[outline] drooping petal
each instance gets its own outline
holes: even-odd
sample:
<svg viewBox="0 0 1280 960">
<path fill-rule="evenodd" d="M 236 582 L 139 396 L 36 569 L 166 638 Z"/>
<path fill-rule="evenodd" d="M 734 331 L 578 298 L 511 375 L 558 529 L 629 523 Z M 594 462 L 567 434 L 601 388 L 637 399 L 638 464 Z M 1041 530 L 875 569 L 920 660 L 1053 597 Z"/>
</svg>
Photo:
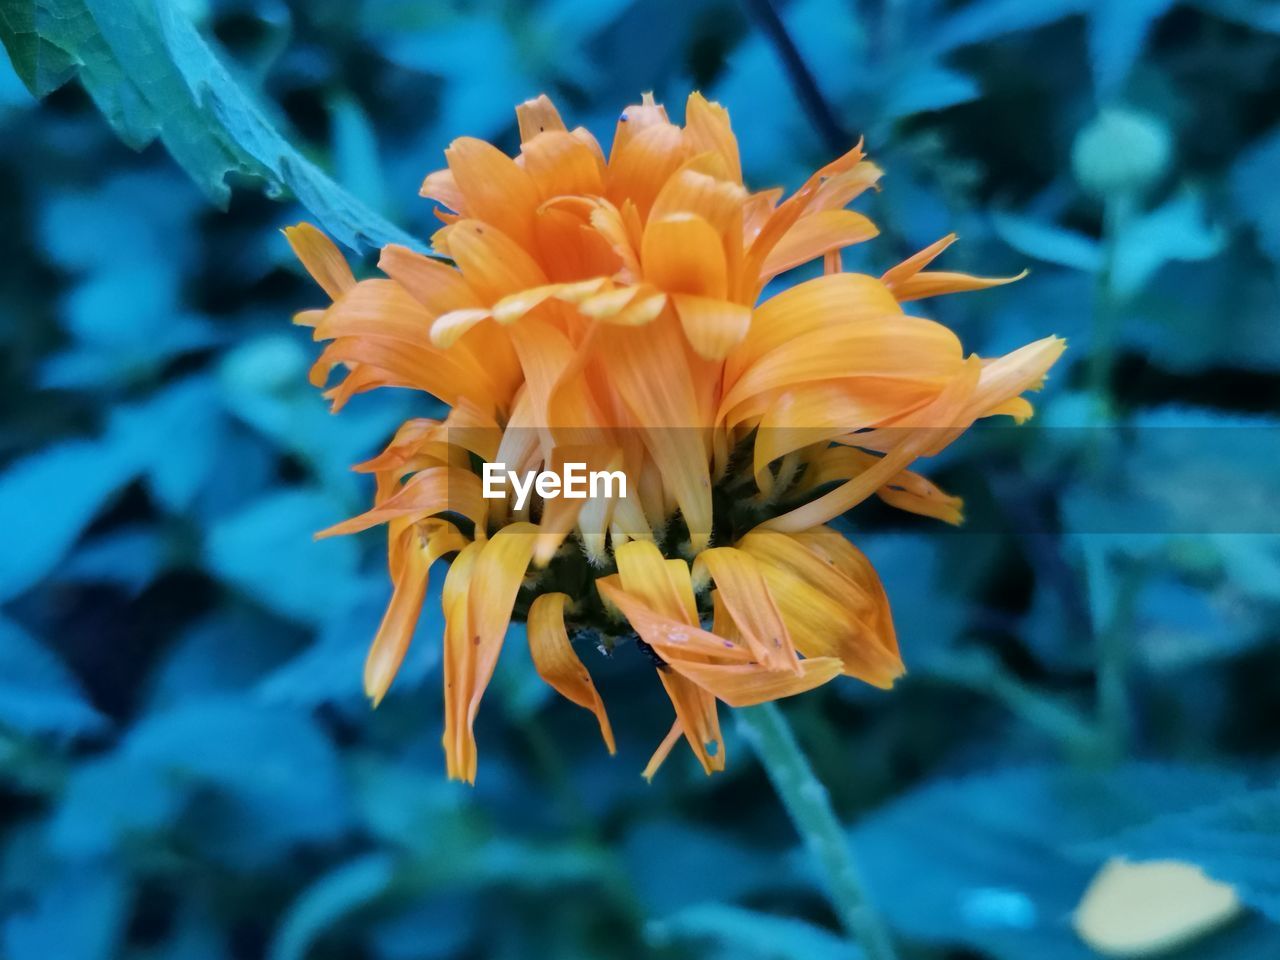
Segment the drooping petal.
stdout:
<svg viewBox="0 0 1280 960">
<path fill-rule="evenodd" d="M 601 698 L 588 671 L 575 651 L 565 628 L 564 609 L 569 598 L 563 593 L 540 594 L 533 602 L 528 613 L 527 627 L 531 653 L 535 668 L 541 678 L 568 700 L 590 711 L 596 716 L 602 736 L 610 754 L 617 753 L 614 736 Z"/>
<path fill-rule="evenodd" d="M 779 670 L 800 671 L 799 662 L 789 632 L 757 561 L 749 553 L 730 547 L 722 547 L 704 550 L 695 559 L 693 575 L 696 580 L 704 569 L 718 589 L 718 597 L 756 658 L 764 666 Z"/>
<path fill-rule="evenodd" d="M 442 743 L 446 756 L 447 774 L 449 778 L 475 783 L 477 753 L 472 724 L 468 720 L 467 713 L 475 680 L 476 646 L 472 640 L 469 597 L 476 561 L 484 544 L 476 541 L 463 549 L 450 566 L 442 590 L 442 605 L 445 621 L 443 666 L 445 722 Z"/>
<path fill-rule="evenodd" d="M 409 543 L 395 581 L 394 593 L 367 656 L 364 671 L 364 690 L 376 708 L 380 704 L 399 669 L 412 638 L 420 613 L 427 586 L 429 569 L 436 559 L 448 553 L 463 550 L 469 541 L 450 524 L 444 524 L 423 539 L 421 532 L 412 528 L 406 532 Z"/>
<path fill-rule="evenodd" d="M 672 663 L 672 669 L 718 699 L 733 707 L 746 707 L 803 693 L 826 683 L 842 673 L 843 662 L 837 657 L 816 657 L 799 661 L 796 671 L 771 669 L 755 664 L 711 664 L 677 661 Z"/>
</svg>

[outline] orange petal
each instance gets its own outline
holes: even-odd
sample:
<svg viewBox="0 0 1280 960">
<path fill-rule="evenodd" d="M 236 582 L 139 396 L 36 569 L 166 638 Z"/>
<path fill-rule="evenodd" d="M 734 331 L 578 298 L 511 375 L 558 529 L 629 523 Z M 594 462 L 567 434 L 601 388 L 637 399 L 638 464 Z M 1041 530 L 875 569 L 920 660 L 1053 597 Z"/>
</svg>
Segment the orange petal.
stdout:
<svg viewBox="0 0 1280 960">
<path fill-rule="evenodd" d="M 732 385 L 746 368 L 771 351 L 802 334 L 831 326 L 855 323 L 880 317 L 902 316 L 902 309 L 887 287 L 874 278 L 859 274 L 843 273 L 816 278 L 796 285 L 766 300 L 756 308 L 756 317 L 746 338 L 727 360 L 725 378 L 726 388 Z"/>
<path fill-rule="evenodd" d="M 457 214 L 468 215 L 465 200 L 451 169 L 445 169 L 429 173 L 420 187 L 419 195 L 434 201 Z"/>
<path fill-rule="evenodd" d="M 960 292 L 967 292 L 987 289 L 1015 282 L 1025 277 L 1028 272 L 1025 270 L 1016 276 L 1000 278 L 979 277 L 961 273 L 934 271 L 921 272 L 893 287 L 894 294 L 901 303 L 924 298 Z"/>
<path fill-rule="evenodd" d="M 476 646 L 472 641 L 469 596 L 474 577 L 476 561 L 485 543 L 475 542 L 463 549 L 450 565 L 442 590 L 442 604 L 445 620 L 443 668 L 445 717 L 442 743 L 446 756 L 448 778 L 475 783 L 477 753 L 472 724 L 466 718 L 475 681 Z"/>
<path fill-rule="evenodd" d="M 620 148 L 616 139 L 608 171 L 607 198 L 619 207 L 628 198 L 635 204 L 642 220 L 646 219 L 654 200 L 667 180 L 686 159 L 686 148 L 681 130 L 669 123 L 659 122 L 649 126 L 623 141 Z"/>
<path fill-rule="evenodd" d="M 599 154 L 580 139 L 565 131 L 546 131 L 524 142 L 521 155 L 524 168 L 534 183 L 541 201 L 563 195 L 601 196 L 605 190 L 605 164 Z"/>
<path fill-rule="evenodd" d="M 564 606 L 569 597 L 561 592 L 539 595 L 533 602 L 528 613 L 527 628 L 530 649 L 535 668 L 542 679 L 568 700 L 590 711 L 596 716 L 602 736 L 610 754 L 617 753 L 614 736 L 601 698 L 588 671 L 575 651 L 567 633 L 564 622 Z"/>
<path fill-rule="evenodd" d="M 317 533 L 316 539 L 358 532 L 399 517 L 411 517 L 419 519 L 447 512 L 457 513 L 482 526 L 488 503 L 483 497 L 479 477 L 468 471 L 450 467 L 431 467 L 414 475 L 396 495 L 369 511 Z"/>
<path fill-rule="evenodd" d="M 481 302 L 458 269 L 438 260 L 415 252 L 397 244 L 389 244 L 382 249 L 378 265 L 381 270 L 397 282 L 434 317 L 454 310 L 481 307 Z"/>
<path fill-rule="evenodd" d="M 684 733 L 683 728 L 678 718 L 677 719 L 650 759 L 642 774 L 646 781 L 651 781 L 674 747 Z"/>
<path fill-rule="evenodd" d="M 398 671 L 411 641 L 420 613 L 427 586 L 429 569 L 434 561 L 445 554 L 463 549 L 468 542 L 452 525 L 447 525 L 426 538 L 424 543 L 419 531 L 412 529 L 406 531 L 410 542 L 398 571 L 393 595 L 368 654 L 364 670 L 364 690 L 376 708 L 380 704 Z"/>
<path fill-rule="evenodd" d="M 644 230 L 641 258 L 645 279 L 668 293 L 688 293 L 725 300 L 728 293 L 728 268 L 720 236 L 706 220 L 691 214 L 677 214 L 662 220 L 650 221 Z"/>
<path fill-rule="evenodd" d="M 447 161 L 463 199 L 467 216 L 491 225 L 526 249 L 534 247 L 533 217 L 540 198 L 533 180 L 515 161 L 487 142 L 473 138 L 465 137 L 455 140 L 445 152 Z"/>
<path fill-rule="evenodd" d="M 749 553 L 730 547 L 703 550 L 695 559 L 693 574 L 695 580 L 705 570 L 717 587 L 720 600 L 758 661 L 768 668 L 794 672 L 799 670 L 799 662 L 787 628 L 758 563 Z"/>
<path fill-rule="evenodd" d="M 601 360 L 619 394 L 643 434 L 649 453 L 684 517 L 695 551 L 705 548 L 709 542 L 712 522 L 710 477 L 704 429 L 699 428 L 698 404 L 678 330 L 664 317 L 643 328 L 605 327 L 600 350 Z"/>
<path fill-rule="evenodd" d="M 335 301 L 356 283 L 354 276 L 345 258 L 333 242 L 314 226 L 308 223 L 299 223 L 282 231 L 294 252 L 317 284 Z"/>
<path fill-rule="evenodd" d="M 684 617 L 666 614 L 648 598 L 636 584 L 634 574 L 626 581 L 632 584 L 632 589 L 624 589 L 617 574 L 597 579 L 596 584 L 601 597 L 620 611 L 638 635 L 669 663 L 679 659 L 702 659 L 714 657 L 733 662 L 746 663 L 756 656 L 746 646 L 688 623 Z M 623 545 L 643 544 L 657 550 L 653 542 L 634 540 Z"/>
<path fill-rule="evenodd" d="M 675 661 L 671 666 L 677 672 L 731 707 L 746 707 L 791 696 L 811 690 L 840 675 L 843 667 L 842 661 L 835 657 L 817 657 L 799 661 L 796 671 L 786 670 L 772 670 L 758 664 L 710 664 Z"/>
<path fill-rule="evenodd" d="M 535 138 L 538 134 L 549 131 L 565 131 L 566 127 L 554 104 L 547 95 L 543 94 L 526 101 L 516 107 L 516 111 L 521 142 L 526 143 Z"/>
<path fill-rule="evenodd" d="M 966 421 L 967 411 L 972 407 L 982 367 L 976 357 L 970 357 L 934 401 L 909 416 L 903 426 L 902 439 L 871 468 L 814 501 L 765 522 L 761 527 L 770 530 L 797 532 L 828 522 L 867 498 L 907 467 L 916 457 L 941 448 L 972 422 L 972 416 Z"/>
<path fill-rule="evenodd" d="M 902 316 L 892 316 L 813 331 L 790 340 L 759 359 L 733 384 L 721 404 L 720 418 L 727 418 L 731 426 L 743 419 L 743 411 L 733 412 L 735 407 L 751 398 L 815 382 L 870 377 L 912 381 L 936 380 L 940 384 L 960 370 L 964 358 L 959 341 L 949 328 L 929 320 Z"/>
<path fill-rule="evenodd" d="M 469 219 L 459 221 L 450 228 L 448 244 L 450 254 L 457 264 L 470 287 L 484 304 L 491 305 L 506 296 L 528 288 L 546 285 L 547 279 L 540 267 L 523 247 L 503 231 L 478 220 Z"/>
<path fill-rule="evenodd" d="M 706 100 L 699 91 L 694 91 L 688 97 L 685 116 L 685 138 L 694 154 L 713 152 L 722 159 L 732 179 L 738 183 L 743 182 L 738 144 L 732 130 L 728 111 L 718 103 Z"/>
<path fill-rule="evenodd" d="M 710 224 L 718 236 L 725 235 L 741 213 L 748 194 L 740 184 L 698 170 L 696 158 L 669 178 L 658 193 L 650 213 L 650 221 L 661 220 L 685 214 L 697 216 Z"/>
<path fill-rule="evenodd" d="M 869 239 L 878 235 L 878 229 L 870 219 L 855 211 L 836 209 L 817 212 L 802 217 L 786 232 L 764 260 L 760 275 L 762 281 L 831 252 Z"/>
<path fill-rule="evenodd" d="M 746 335 L 752 323 L 752 309 L 748 306 L 714 298 L 682 293 L 672 294 L 671 300 L 690 344 L 699 355 L 706 359 L 714 361 L 722 360 Z"/>
<path fill-rule="evenodd" d="M 882 276 L 882 281 L 891 288 L 896 286 L 916 275 L 957 240 L 956 233 L 950 233 L 885 272 Z"/>
</svg>

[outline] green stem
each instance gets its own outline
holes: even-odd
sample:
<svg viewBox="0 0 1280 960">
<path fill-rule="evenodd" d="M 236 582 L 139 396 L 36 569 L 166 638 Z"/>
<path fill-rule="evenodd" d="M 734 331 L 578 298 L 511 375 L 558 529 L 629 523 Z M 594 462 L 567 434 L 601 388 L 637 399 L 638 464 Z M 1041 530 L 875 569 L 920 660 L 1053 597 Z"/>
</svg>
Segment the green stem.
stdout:
<svg viewBox="0 0 1280 960">
<path fill-rule="evenodd" d="M 868 902 L 852 851 L 831 806 L 827 790 L 817 778 L 797 742 L 785 717 L 773 702 L 737 710 L 735 715 L 739 730 L 755 751 L 798 832 L 823 873 L 831 900 L 842 924 L 850 935 L 862 948 L 869 960 L 896 960 L 897 955 L 885 925 Z"/>
</svg>

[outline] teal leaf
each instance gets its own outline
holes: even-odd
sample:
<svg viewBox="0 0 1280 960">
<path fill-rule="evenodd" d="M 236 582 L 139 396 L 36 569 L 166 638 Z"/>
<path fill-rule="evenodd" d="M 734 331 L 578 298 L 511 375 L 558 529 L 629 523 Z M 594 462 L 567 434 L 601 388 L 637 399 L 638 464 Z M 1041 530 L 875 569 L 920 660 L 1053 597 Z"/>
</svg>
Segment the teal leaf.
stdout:
<svg viewBox="0 0 1280 960">
<path fill-rule="evenodd" d="M 1260 244 L 1273 261 L 1280 263 L 1280 192 L 1274 189 L 1275 170 L 1280 169 L 1280 128 L 1276 128 L 1249 149 L 1236 161 L 1231 174 L 1231 185 L 1238 211 L 1257 231 Z"/>
<path fill-rule="evenodd" d="M 1137 860 L 1174 859 L 1197 864 L 1212 878 L 1232 885 L 1243 902 L 1261 912 L 1274 922 L 1280 922 L 1280 880 L 1275 867 L 1280 860 L 1280 789 L 1270 788 L 1223 797 L 1218 803 L 1186 810 L 1139 825 L 1112 839 L 1107 845 L 1110 850 Z"/>
<path fill-rule="evenodd" d="M 75 678 L 51 651 L 11 620 L 0 617 L 0 726 L 24 733 L 72 736 L 99 732 L 107 726 L 107 721 L 88 701 Z"/>
<path fill-rule="evenodd" d="M 49 828 L 49 844 L 54 852 L 67 859 L 86 860 L 104 857 L 129 844 L 139 844 L 169 827 L 179 814 L 186 793 L 162 767 L 116 754 L 84 764 L 71 776 Z"/>
<path fill-rule="evenodd" d="M 1045 0 L 1030 4 L 1022 0 L 979 0 L 963 7 L 939 24 L 934 31 L 929 47 L 936 52 L 944 52 L 957 48 L 985 42 L 1009 35 L 1046 26 L 1072 15 L 1085 12 L 1094 7 L 1094 0 Z"/>
<path fill-rule="evenodd" d="M 205 792 L 214 804 L 202 806 L 199 833 L 192 840 L 212 859 L 248 867 L 259 866 L 298 844 L 332 841 L 348 827 L 351 801 L 334 746 L 310 717 L 285 709 L 257 705 L 240 698 L 219 698 L 193 702 L 149 716 L 131 732 L 120 753 L 126 760 L 164 771 L 170 778 Z"/>
<path fill-rule="evenodd" d="M 394 858 L 384 853 L 373 853 L 344 864 L 317 879 L 289 908 L 268 953 L 269 960 L 305 960 L 311 948 L 325 932 L 345 917 L 379 898 L 390 888 L 395 876 Z"/>
<path fill-rule="evenodd" d="M 832 932 L 800 920 L 768 914 L 724 904 L 707 903 L 689 907 L 667 918 L 649 923 L 645 930 L 651 942 L 660 947 L 681 943 L 693 945 L 709 945 L 715 949 L 709 956 L 751 958 L 762 960 L 861 960 L 865 955 L 854 943 Z"/>
<path fill-rule="evenodd" d="M 1173 4 L 1173 0 L 1122 0 L 1122 2 L 1095 2 L 1089 16 L 1088 38 L 1090 59 L 1099 99 L 1106 100 L 1120 91 L 1140 53 L 1147 35 L 1155 21 L 1165 14 Z"/>
<path fill-rule="evenodd" d="M 66 869 L 51 883 L 41 889 L 38 899 L 29 911 L 18 913 L 7 920 L 3 934 L 4 956 L 9 960 L 51 960 L 56 957 L 73 960 L 111 960 L 120 956 L 118 949 L 125 932 L 131 893 L 124 878 L 120 873 L 105 867 L 78 865 Z"/>
<path fill-rule="evenodd" d="M 25 4 L 7 4 L 0 22 L 0 37 L 10 51 L 18 73 L 36 96 L 44 96 L 76 74 L 97 106 L 124 141 L 139 150 L 158 138 L 208 198 L 224 206 L 230 197 L 229 174 L 244 175 L 262 180 L 269 195 L 293 194 L 334 238 L 356 250 L 395 242 L 418 247 L 418 243 L 339 186 L 285 140 L 252 97 L 242 89 L 178 4 L 154 0 L 34 0 Z"/>
<path fill-rule="evenodd" d="M 0 551 L 0 602 L 14 598 L 44 578 L 65 555 L 82 532 L 113 496 L 133 478 L 140 466 L 136 450 L 124 438 L 109 436 L 99 440 L 79 440 L 56 443 L 9 466 L 0 477 L 0 528 L 9 544 L 21 544 L 23 548 Z"/>
<path fill-rule="evenodd" d="M 1097 240 L 1071 230 L 1023 216 L 1007 213 L 995 213 L 991 219 L 996 232 L 1004 241 L 1020 253 L 1036 259 L 1086 272 L 1096 272 L 1102 266 L 1102 252 Z"/>
<path fill-rule="evenodd" d="M 1098 772 L 1038 766 L 934 783 L 898 799 L 858 824 L 852 840 L 878 908 L 904 936 L 930 943 L 965 945 L 1003 960 L 1023 960 L 1028 956 L 1068 960 L 1086 960 L 1091 956 L 1070 927 L 1070 916 L 1094 873 L 1116 847 L 1113 839 L 1133 827 L 1220 801 L 1243 790 L 1242 779 L 1220 771 L 1172 765 L 1134 764 Z"/>
<path fill-rule="evenodd" d="M 359 560 L 359 545 L 353 537 L 336 537 L 316 542 L 314 533 L 344 518 L 344 507 L 315 490 L 285 489 L 268 495 L 212 525 L 206 545 L 206 559 L 211 571 L 277 613 L 303 623 L 323 623 L 347 608 L 356 588 L 355 576 Z"/>
<path fill-rule="evenodd" d="M 1114 290 L 1120 297 L 1128 297 L 1140 292 L 1163 265 L 1172 261 L 1190 262 L 1205 260 L 1217 255 L 1226 245 L 1226 232 L 1218 225 L 1208 223 L 1202 197 L 1187 190 L 1150 213 L 1135 219 L 1121 230 L 1117 238 L 1111 277 Z"/>
</svg>

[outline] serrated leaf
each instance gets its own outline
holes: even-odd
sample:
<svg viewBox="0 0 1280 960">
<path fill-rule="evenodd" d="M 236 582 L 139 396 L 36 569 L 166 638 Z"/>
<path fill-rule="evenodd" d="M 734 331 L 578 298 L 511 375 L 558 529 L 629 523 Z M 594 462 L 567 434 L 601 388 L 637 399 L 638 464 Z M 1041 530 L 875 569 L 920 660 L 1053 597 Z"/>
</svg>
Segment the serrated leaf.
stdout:
<svg viewBox="0 0 1280 960">
<path fill-rule="evenodd" d="M 263 179 L 269 195 L 291 192 L 335 239 L 358 250 L 394 242 L 416 247 L 418 243 L 346 192 L 286 141 L 250 96 L 242 89 L 177 4 L 155 0 L 19 0 L 6 4 L 0 22 L 0 34 L 23 80 L 37 97 L 46 95 L 76 73 L 97 106 L 125 142 L 139 150 L 157 138 L 209 198 L 224 206 L 230 195 L 227 177 L 235 173 Z"/>
</svg>

